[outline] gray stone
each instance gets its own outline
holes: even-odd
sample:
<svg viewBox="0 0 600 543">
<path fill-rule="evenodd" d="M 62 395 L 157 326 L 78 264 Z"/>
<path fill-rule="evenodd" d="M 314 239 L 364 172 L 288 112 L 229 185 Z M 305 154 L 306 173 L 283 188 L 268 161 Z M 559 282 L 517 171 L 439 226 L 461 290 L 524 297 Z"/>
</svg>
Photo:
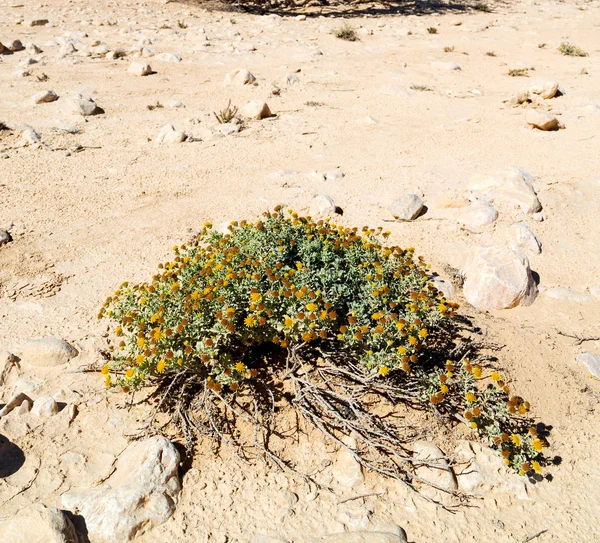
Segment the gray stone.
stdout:
<svg viewBox="0 0 600 543">
<path fill-rule="evenodd" d="M 506 247 L 500 246 L 493 246 L 489 247 L 479 247 L 465 269 L 466 278 L 463 287 L 463 292 L 468 302 L 479 310 L 491 310 L 512 308 L 518 305 L 530 305 L 535 299 L 537 289 L 529 265 L 527 257 Z"/>
<path fill-rule="evenodd" d="M 49 103 L 58 100 L 58 95 L 54 91 L 50 90 L 44 90 L 35 94 L 32 99 L 35 104 Z"/>
<path fill-rule="evenodd" d="M 449 300 L 453 298 L 455 294 L 455 290 L 454 286 L 451 281 L 445 278 L 439 276 L 435 276 L 432 281 L 433 284 L 439 292 L 441 292 L 446 299 Z"/>
<path fill-rule="evenodd" d="M 33 406 L 31 412 L 35 415 L 39 417 L 50 417 L 56 415 L 59 411 L 59 407 L 56 401 L 52 397 L 48 396 L 40 396 L 33 402 Z"/>
<path fill-rule="evenodd" d="M 162 524 L 173 515 L 181 488 L 178 473 L 180 458 L 178 451 L 170 441 L 165 438 L 157 436 L 143 441 L 132 443 L 117 459 L 115 472 L 99 487 L 65 493 L 61 497 L 63 507 L 82 516 L 92 541 L 100 543 L 128 542 L 155 526 Z"/>
<path fill-rule="evenodd" d="M 589 352 L 578 354 L 576 358 L 577 362 L 584 364 L 589 371 L 591 375 L 597 379 L 600 379 L 600 356 Z"/>
<path fill-rule="evenodd" d="M 31 340 L 25 344 L 22 350 L 21 359 L 25 362 L 32 365 L 42 367 L 50 367 L 65 364 L 78 355 L 78 351 L 68 343 L 62 340 L 54 338 L 44 338 Z"/>
<path fill-rule="evenodd" d="M 229 135 L 240 132 L 240 125 L 235 123 L 224 123 L 218 125 L 217 128 L 218 131 L 225 135 Z"/>
<path fill-rule="evenodd" d="M 33 43 L 29 43 L 25 45 L 25 46 L 27 53 L 31 55 L 37 55 L 43 52 L 42 51 L 38 46 Z"/>
<path fill-rule="evenodd" d="M 78 114 L 84 116 L 91 116 L 100 114 L 104 112 L 96 103 L 93 99 L 89 98 L 82 98 L 80 97 L 72 99 L 71 104 L 71 109 L 74 114 Z"/>
<path fill-rule="evenodd" d="M 37 504 L 19 511 L 18 515 L 9 518 L 0 524 L 0 541 L 9 543 L 78 543 L 79 539 L 72 523 L 63 511 L 53 507 L 47 507 L 41 504 Z"/>
<path fill-rule="evenodd" d="M 13 40 L 8 42 L 4 45 L 5 49 L 10 50 L 8 51 L 15 52 L 21 51 L 25 48 L 24 47 L 21 41 L 17 39 L 18 40 Z"/>
<path fill-rule="evenodd" d="M 12 241 L 12 238 L 9 232 L 5 231 L 7 230 L 0 229 L 0 246 L 7 244 Z"/>
<path fill-rule="evenodd" d="M 151 66 L 145 62 L 132 62 L 128 68 L 127 72 L 137 76 L 146 76 L 153 73 Z"/>
<path fill-rule="evenodd" d="M 272 116 L 271 110 L 267 104 L 261 100 L 253 100 L 241 108 L 240 113 L 241 116 L 252 120 L 260 120 Z"/>
<path fill-rule="evenodd" d="M 594 300 L 590 295 L 570 289 L 561 287 L 555 287 L 546 290 L 544 294 L 548 297 L 558 300 L 566 302 L 575 303 L 590 303 Z"/>
<path fill-rule="evenodd" d="M 287 86 L 292 86 L 300 82 L 300 80 L 296 74 L 289 74 L 286 78 L 285 82 Z"/>
<path fill-rule="evenodd" d="M 416 219 L 423 209 L 424 204 L 421 198 L 415 194 L 403 194 L 400 198 L 393 200 L 390 206 L 390 210 L 395 219 L 399 220 L 410 221 Z"/>
<path fill-rule="evenodd" d="M 337 169 L 329 171 L 324 174 L 325 179 L 331 181 L 341 180 L 344 176 L 344 174 L 338 167 Z"/>
<path fill-rule="evenodd" d="M 531 109 L 527 111 L 525 119 L 528 124 L 542 131 L 550 131 L 560 129 L 560 124 L 557 118 L 550 112 Z"/>
<path fill-rule="evenodd" d="M 21 131 L 20 136 L 21 142 L 23 146 L 35 145 L 41 143 L 41 138 L 40 134 L 31 127 L 25 126 Z"/>
</svg>

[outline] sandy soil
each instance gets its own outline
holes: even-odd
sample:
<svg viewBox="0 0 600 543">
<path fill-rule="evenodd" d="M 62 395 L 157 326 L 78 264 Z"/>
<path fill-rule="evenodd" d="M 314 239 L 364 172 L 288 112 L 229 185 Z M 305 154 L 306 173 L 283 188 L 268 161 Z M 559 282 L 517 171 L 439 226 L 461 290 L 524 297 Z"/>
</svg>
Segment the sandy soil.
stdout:
<svg viewBox="0 0 600 543">
<path fill-rule="evenodd" d="M 0 133 L 0 228 L 10 225 L 13 242 L 0 247 L 0 348 L 17 353 L 30 337 L 61 337 L 82 350 L 73 366 L 100 361 L 107 325 L 95 319 L 100 305 L 122 280 L 144 281 L 175 245 L 189 238 L 204 223 L 254 217 L 281 202 L 305 212 L 316 194 L 328 194 L 345 211 L 338 221 L 349 226 L 381 225 L 391 231 L 393 243 L 415 247 L 440 273 L 445 265 L 459 266 L 469 248 L 494 239 L 504 227 L 518 219 L 527 221 L 544 246 L 530 263 L 540 279 L 538 299 L 529 307 L 487 313 L 465 308 L 492 341 L 504 346 L 498 355 L 514 389 L 533 403 L 535 416 L 553 427 L 551 453 L 563 460 L 548 469 L 552 479 L 536 486 L 526 501 L 507 494 L 493 494 L 454 515 L 423 501 L 410 501 L 390 483 L 371 476 L 356 494 L 387 492 L 340 505 L 341 495 L 321 493 L 315 498 L 301 483 L 263 466 L 243 467 L 231 459 L 197 456 L 184 481 L 184 492 L 174 518 L 143 537 L 144 542 L 187 541 L 248 542 L 259 531 L 302 543 L 309 536 L 336 531 L 345 511 L 369 525 L 391 521 L 405 527 L 412 542 L 457 541 L 521 542 L 545 529 L 535 542 L 600 542 L 600 427 L 598 423 L 600 385 L 574 357 L 581 351 L 600 353 L 600 341 L 578 344 L 556 331 L 589 336 L 599 335 L 600 300 L 583 304 L 547 298 L 544 289 L 560 286 L 584 292 L 600 285 L 600 94 L 600 4 L 596 2 L 512 2 L 496 6 L 492 13 L 452 11 L 418 15 L 352 18 L 362 38 L 352 44 L 330 35 L 341 19 L 280 17 L 208 12 L 197 6 L 126 0 L 99 5 L 83 1 L 53 0 L 43 5 L 0 0 L 0 41 L 33 42 L 42 49 L 26 78 L 16 74 L 28 52 L 0 56 L 0 120 L 17 130 Z M 0 431 L 25 451 L 25 465 L 0 485 L 2 515 L 11 515 L 35 501 L 58 506 L 63 491 L 100 481 L 145 414 L 144 409 L 124 410 L 124 395 L 104 390 L 99 376 L 23 366 L 24 376 L 38 395 L 62 393 L 63 401 L 80 403 L 80 415 L 71 426 L 63 413 L 45 423 L 4 418 Z M 543 222 L 503 213 L 496 223 L 473 231 L 427 214 L 413 222 L 391 222 L 390 202 L 405 192 L 422 192 L 427 206 L 442 189 L 461 188 L 469 176 L 513 164 L 530 172 L 547 218 Z M 536 75 L 559 80 L 563 95 L 543 103 L 566 125 L 564 130 L 544 133 L 525 124 L 526 105 L 516 107 L 506 102 Z M 130 51 L 148 38 L 148 49 L 182 55 L 180 64 L 146 58 L 156 73 L 144 78 L 127 73 L 131 57 L 113 60 L 84 56 L 95 40 Z M 212 115 L 230 100 L 238 107 L 255 98 L 267 101 L 275 117 L 247 123 L 241 133 L 224 137 L 208 136 L 217 123 Z M 92 95 L 105 114 L 86 118 L 70 114 L 67 98 L 75 92 Z M 198 140 L 162 146 L 152 140 L 167 122 Z M 236 68 L 248 68 L 257 78 L 257 86 L 223 87 L 224 75 Z M 17 128 L 28 124 L 41 134 L 43 145 L 21 146 Z M 61 58 L 56 38 L 69 35 L 79 40 L 76 52 Z M 587 57 L 563 56 L 556 50 L 561 42 L 573 42 L 589 53 Z M 48 88 L 61 96 L 56 102 L 32 105 L 31 96 Z M 334 449 L 318 443 L 305 452 L 316 464 Z M 76 135 L 55 130 L 58 120 L 78 126 Z M 342 179 L 325 180 L 311 172 L 343 171 Z M 508 69 L 530 67 L 530 77 L 509 77 Z M 29 27 L 28 19 L 48 18 L 51 25 Z M 448 70 L 434 62 L 457 63 L 461 70 Z M 299 494 L 299 504 L 289 506 L 289 491 Z M 289 87 L 285 78 L 294 72 L 300 81 Z M 33 485 L 13 497 L 37 473 Z M 272 82 L 281 88 L 280 96 L 272 95 Z M 14 388 L 4 387 L 4 401 Z M 168 107 L 176 99 L 185 107 Z M 148 110 L 158 102 L 166 107 Z"/>
</svg>

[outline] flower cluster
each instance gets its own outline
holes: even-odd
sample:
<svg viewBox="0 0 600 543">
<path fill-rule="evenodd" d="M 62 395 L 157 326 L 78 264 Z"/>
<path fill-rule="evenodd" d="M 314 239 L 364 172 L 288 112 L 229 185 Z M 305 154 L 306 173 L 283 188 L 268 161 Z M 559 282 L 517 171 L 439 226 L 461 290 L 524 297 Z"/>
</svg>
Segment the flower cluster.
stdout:
<svg viewBox="0 0 600 543">
<path fill-rule="evenodd" d="M 192 244 L 174 248 L 174 261 L 162 264 L 151 282 L 138 285 L 123 284 L 102 308 L 99 317 L 108 317 L 117 323 L 115 331 L 119 343 L 113 354 L 113 363 L 103 369 L 107 386 L 139 387 L 148 377 L 185 370 L 205 374 L 211 388 L 235 390 L 246 380 L 257 376 L 258 365 L 251 355 L 252 347 L 267 342 L 286 348 L 321 340 L 335 341 L 361 363 L 367 372 L 384 376 L 394 370 L 409 372 L 418 361 L 418 354 L 441 321 L 453 316 L 457 305 L 446 301 L 431 283 L 427 266 L 412 248 L 386 247 L 381 243 L 390 235 L 382 230 L 347 228 L 301 216 L 278 207 L 255 222 L 232 222 L 223 234 L 207 223 Z"/>
<path fill-rule="evenodd" d="M 491 446 L 498 449 L 504 459 L 505 464 L 512 467 L 522 475 L 540 474 L 542 470 L 542 452 L 548 444 L 536 427 L 530 424 L 526 418 L 531 406 L 528 402 L 518 396 L 511 396 L 509 387 L 497 371 L 484 376 L 484 368 L 480 365 L 473 365 L 468 359 L 464 359 L 460 364 L 447 360 L 444 370 L 433 372 L 417 371 L 423 388 L 423 400 L 454 413 L 470 428 L 486 439 Z"/>
</svg>

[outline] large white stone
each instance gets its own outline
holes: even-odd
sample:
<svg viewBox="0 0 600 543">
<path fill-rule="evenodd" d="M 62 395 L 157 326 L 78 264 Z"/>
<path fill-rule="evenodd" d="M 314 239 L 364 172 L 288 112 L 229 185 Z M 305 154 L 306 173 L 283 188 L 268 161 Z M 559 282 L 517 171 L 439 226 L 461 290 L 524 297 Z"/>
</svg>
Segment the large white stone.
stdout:
<svg viewBox="0 0 600 543">
<path fill-rule="evenodd" d="M 350 452 L 344 447 L 339 449 L 333 468 L 333 478 L 343 487 L 349 489 L 361 484 L 364 482 L 364 477 L 361 465 Z"/>
<path fill-rule="evenodd" d="M 491 202 L 502 204 L 507 204 L 513 207 L 517 207 L 526 213 L 535 213 L 541 211 L 542 207 L 539 201 L 536 193 L 532 186 L 532 176 L 520 168 L 514 166 L 510 166 L 491 173 L 483 174 L 477 174 L 471 178 L 466 188 L 479 196 L 483 196 Z"/>
<path fill-rule="evenodd" d="M 316 196 L 313 200 L 310 207 L 310 214 L 313 216 L 330 216 L 335 214 L 337 209 L 335 204 L 332 198 L 327 195 L 322 194 Z"/>
<path fill-rule="evenodd" d="M 559 89 L 559 83 L 552 79 L 539 77 L 532 80 L 527 87 L 526 90 L 529 94 L 539 95 L 542 99 L 549 99 L 554 97 L 557 93 Z"/>
<path fill-rule="evenodd" d="M 242 107 L 240 111 L 240 115 L 248 119 L 255 120 L 260 120 L 272 116 L 269 106 L 262 100 L 253 100 Z"/>
<path fill-rule="evenodd" d="M 390 210 L 395 219 L 409 221 L 416 219 L 423 209 L 424 205 L 423 201 L 417 194 L 407 193 L 396 199 L 390 204 Z"/>
<path fill-rule="evenodd" d="M 56 401 L 52 397 L 48 396 L 40 396 L 33 402 L 33 406 L 31 410 L 32 414 L 33 414 L 39 417 L 50 417 L 56 415 L 59 411 L 59 407 Z"/>
<path fill-rule="evenodd" d="M 413 443 L 413 456 L 417 461 L 415 464 L 415 472 L 418 478 L 432 485 L 430 488 L 426 487 L 422 490 L 426 495 L 435 496 L 439 495 L 439 489 L 449 491 L 453 491 L 457 490 L 457 482 L 445 454 L 434 443 L 427 441 L 417 441 Z M 419 466 L 419 461 L 424 462 Z"/>
<path fill-rule="evenodd" d="M 459 209 L 457 213 L 453 216 L 456 221 L 468 227 L 476 228 L 490 224 L 496 221 L 498 217 L 498 213 L 494 206 L 484 201 L 475 201 L 470 205 Z"/>
<path fill-rule="evenodd" d="M 147 62 L 143 62 L 133 61 L 128 68 L 128 73 L 139 76 L 146 76 L 153 73 L 151 66 Z"/>
<path fill-rule="evenodd" d="M 527 257 L 504 246 L 492 246 L 490 247 L 479 247 L 464 269 L 466 277 L 463 287 L 463 293 L 468 302 L 479 310 L 509 309 L 519 305 L 529 305 L 534 302 L 537 290 L 529 265 Z"/>
<path fill-rule="evenodd" d="M 16 515 L 5 520 L 0 523 L 0 541 L 4 543 L 78 543 L 78 536 L 71 522 L 63 511 L 53 507 L 47 507 L 41 504 L 36 504 L 21 511 Z"/>
<path fill-rule="evenodd" d="M 82 516 L 84 520 L 92 541 L 100 543 L 128 542 L 153 527 L 161 524 L 171 517 L 174 512 L 181 488 L 178 473 L 180 458 L 178 451 L 170 441 L 165 438 L 157 436 L 144 441 L 132 443 L 118 458 L 115 471 L 107 481 L 97 488 L 69 492 L 62 495 L 62 503 L 63 507 Z"/>
<path fill-rule="evenodd" d="M 531 109 L 527 111 L 525 119 L 528 125 L 543 131 L 548 131 L 557 130 L 560 126 L 558 119 L 550 112 Z"/>
<path fill-rule="evenodd" d="M 584 364 L 589 371 L 591 375 L 597 379 L 600 379 L 600 356 L 589 352 L 584 353 L 577 354 L 576 360 L 581 363 Z"/>
<path fill-rule="evenodd" d="M 24 345 L 21 354 L 21 359 L 27 363 L 36 366 L 48 367 L 61 365 L 67 363 L 78 354 L 78 350 L 66 342 L 56 338 L 44 338 L 31 340 Z"/>
</svg>

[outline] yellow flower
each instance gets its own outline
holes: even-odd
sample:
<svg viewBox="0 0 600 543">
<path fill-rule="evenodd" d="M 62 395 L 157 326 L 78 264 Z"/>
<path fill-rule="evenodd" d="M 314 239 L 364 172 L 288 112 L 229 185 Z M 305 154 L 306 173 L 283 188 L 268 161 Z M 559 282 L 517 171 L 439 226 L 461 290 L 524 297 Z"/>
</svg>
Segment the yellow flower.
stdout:
<svg viewBox="0 0 600 543">
<path fill-rule="evenodd" d="M 389 369 L 387 366 L 381 366 L 378 371 L 380 375 L 385 376 L 387 376 L 388 375 L 390 370 Z"/>
<path fill-rule="evenodd" d="M 501 375 L 497 372 L 493 372 L 491 375 L 491 379 L 496 382 L 501 380 Z"/>
<path fill-rule="evenodd" d="M 428 333 L 426 329 L 421 329 L 418 334 L 420 338 L 426 338 L 428 335 Z"/>
<path fill-rule="evenodd" d="M 443 384 L 440 387 L 440 391 L 443 395 L 444 394 L 448 393 L 449 389 L 447 385 Z"/>
<path fill-rule="evenodd" d="M 146 340 L 143 338 L 138 338 L 137 343 L 138 347 L 140 348 L 144 348 L 146 345 Z"/>
<path fill-rule="evenodd" d="M 409 336 L 408 341 L 410 344 L 414 346 L 418 344 L 418 340 L 417 338 L 413 336 Z"/>
<path fill-rule="evenodd" d="M 468 392 L 465 396 L 465 400 L 466 398 L 467 402 L 472 403 L 476 401 L 476 399 L 477 399 L 475 394 Z"/>
<path fill-rule="evenodd" d="M 260 293 L 256 292 L 250 295 L 250 300 L 255 303 L 262 301 L 262 296 Z"/>
<path fill-rule="evenodd" d="M 288 317 L 288 318 L 285 319 L 284 323 L 285 327 L 290 328 L 294 325 L 294 323 L 293 319 L 292 319 Z"/>
<path fill-rule="evenodd" d="M 401 346 L 400 345 L 397 349 L 397 352 L 401 355 L 407 354 L 406 353 L 407 351 L 405 347 Z"/>
<path fill-rule="evenodd" d="M 144 306 L 146 304 L 147 300 L 147 298 L 146 297 L 142 297 L 139 302 L 140 304 L 140 306 Z"/>
<path fill-rule="evenodd" d="M 163 332 L 158 328 L 155 328 L 152 333 L 152 335 L 155 341 L 159 341 L 161 340 L 163 336 Z"/>
<path fill-rule="evenodd" d="M 519 435 L 515 434 L 511 434 L 510 438 L 513 444 L 518 447 L 521 445 L 521 438 Z"/>
<path fill-rule="evenodd" d="M 156 368 L 157 372 L 159 373 L 163 373 L 165 369 L 166 364 L 165 360 L 160 360 L 157 365 Z"/>
<path fill-rule="evenodd" d="M 107 376 L 109 375 L 110 371 L 110 369 L 108 365 L 104 365 L 101 370 L 102 375 Z"/>
<path fill-rule="evenodd" d="M 129 368 L 126 372 L 126 377 L 127 379 L 131 379 L 135 374 L 134 370 L 131 368 Z"/>
<path fill-rule="evenodd" d="M 396 328 L 400 331 L 404 329 L 405 327 L 405 323 L 399 322 L 396 323 Z"/>
<path fill-rule="evenodd" d="M 440 304 L 439 306 L 438 304 L 438 309 L 441 313 L 445 313 L 446 312 L 448 308 L 444 304 Z"/>
<path fill-rule="evenodd" d="M 477 427 L 477 423 L 475 421 L 471 421 L 473 422 L 469 422 L 471 423 L 469 424 L 472 429 L 476 429 Z"/>
<path fill-rule="evenodd" d="M 303 269 L 303 264 L 299 262 L 297 264 L 296 262 L 296 267 L 299 271 Z"/>
<path fill-rule="evenodd" d="M 106 376 L 105 382 L 105 386 L 108 387 L 111 385 L 111 380 L 110 376 Z"/>
<path fill-rule="evenodd" d="M 373 314 L 372 317 L 373 320 L 378 320 L 382 318 L 382 315 L 378 312 L 377 312 Z"/>
<path fill-rule="evenodd" d="M 235 313 L 235 308 L 231 307 L 230 307 L 226 309 L 226 314 L 228 317 L 232 317 Z"/>
<path fill-rule="evenodd" d="M 540 474 L 542 470 L 541 471 L 541 466 L 538 461 L 533 461 L 532 460 L 531 465 L 535 473 Z"/>
<path fill-rule="evenodd" d="M 238 362 L 235 366 L 236 371 L 241 372 L 245 370 L 245 366 L 242 362 Z"/>
<path fill-rule="evenodd" d="M 313 303 L 310 303 L 306 304 L 306 309 L 309 311 L 313 312 L 317 310 L 317 305 Z"/>
<path fill-rule="evenodd" d="M 138 366 L 142 364 L 144 362 L 145 358 L 146 357 L 142 354 L 138 354 L 136 357 L 135 361 Z"/>
<path fill-rule="evenodd" d="M 543 450 L 546 446 L 543 440 L 537 438 L 535 439 L 534 439 L 532 443 L 532 447 L 535 451 L 539 452 Z"/>
<path fill-rule="evenodd" d="M 245 318 L 244 322 L 247 327 L 254 327 L 256 324 L 256 319 L 254 316 L 250 315 Z"/>
<path fill-rule="evenodd" d="M 122 326 L 119 325 L 115 330 L 115 334 L 118 336 L 122 336 Z"/>
<path fill-rule="evenodd" d="M 482 375 L 482 370 L 481 366 L 475 366 L 473 369 L 472 373 L 475 378 L 480 379 Z"/>
</svg>

